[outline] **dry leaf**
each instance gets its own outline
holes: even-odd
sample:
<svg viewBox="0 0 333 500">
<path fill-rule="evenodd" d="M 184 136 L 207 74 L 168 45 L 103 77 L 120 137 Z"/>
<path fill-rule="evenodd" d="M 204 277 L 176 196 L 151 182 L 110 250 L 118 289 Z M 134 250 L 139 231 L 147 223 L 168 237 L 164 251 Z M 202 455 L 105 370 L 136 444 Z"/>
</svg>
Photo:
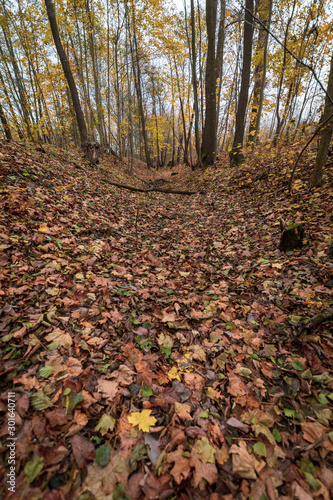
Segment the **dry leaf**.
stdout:
<svg viewBox="0 0 333 500">
<path fill-rule="evenodd" d="M 110 401 L 112 401 L 115 397 L 117 393 L 118 388 L 118 384 L 119 385 L 117 381 L 108 381 L 104 379 L 99 379 L 98 382 L 98 388 L 99 392 L 101 392 L 103 396 L 104 397 Z"/>
<path fill-rule="evenodd" d="M 63 331 L 58 328 L 46 336 L 46 340 L 50 342 L 55 341 L 59 342 L 59 347 L 70 348 L 73 343 L 71 336 L 66 332 Z"/>
<path fill-rule="evenodd" d="M 175 402 L 175 412 L 182 420 L 186 421 L 193 420 L 190 414 L 191 408 L 191 406 L 187 404 L 183 404 L 178 402 Z"/>
</svg>

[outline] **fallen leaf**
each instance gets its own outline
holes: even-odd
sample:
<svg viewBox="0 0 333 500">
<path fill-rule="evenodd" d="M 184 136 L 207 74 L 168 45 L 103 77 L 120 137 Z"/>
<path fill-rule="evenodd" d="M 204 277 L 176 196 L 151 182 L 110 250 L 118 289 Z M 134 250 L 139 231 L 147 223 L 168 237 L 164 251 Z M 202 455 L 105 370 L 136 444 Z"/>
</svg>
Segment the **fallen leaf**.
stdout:
<svg viewBox="0 0 333 500">
<path fill-rule="evenodd" d="M 140 431 L 141 430 L 144 432 L 149 432 L 149 427 L 154 426 L 157 421 L 158 420 L 154 417 L 150 416 L 152 410 L 143 410 L 140 412 L 134 412 L 130 414 L 127 418 L 129 423 L 130 423 L 134 426 L 138 426 Z"/>
<path fill-rule="evenodd" d="M 49 342 L 56 341 L 60 343 L 58 344 L 62 347 L 67 348 L 71 347 L 73 342 L 71 336 L 67 333 L 57 328 L 52 332 L 45 337 Z"/>
</svg>

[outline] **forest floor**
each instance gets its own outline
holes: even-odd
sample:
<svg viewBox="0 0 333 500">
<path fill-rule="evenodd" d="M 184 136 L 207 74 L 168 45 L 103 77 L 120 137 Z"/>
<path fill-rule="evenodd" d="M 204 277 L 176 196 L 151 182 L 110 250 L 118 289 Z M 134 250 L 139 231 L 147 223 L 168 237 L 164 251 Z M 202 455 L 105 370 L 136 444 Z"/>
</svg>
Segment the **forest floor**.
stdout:
<svg viewBox="0 0 333 500">
<path fill-rule="evenodd" d="M 328 500 L 333 492 L 333 444 L 332 423 L 333 387 L 333 336 L 331 318 L 314 326 L 308 320 L 333 307 L 332 171 L 327 167 L 323 187 L 310 192 L 307 187 L 315 153 L 305 153 L 297 172 L 291 197 L 287 191 L 288 176 L 302 143 L 276 149 L 260 148 L 242 167 L 230 169 L 224 157 L 211 169 L 193 172 L 184 165 L 160 172 L 148 171 L 142 162 L 134 162 L 134 176 L 128 176 L 124 162 L 106 156 L 95 169 L 83 163 L 79 154 L 47 146 L 46 153 L 26 144 L 1 142 L 0 147 L 0 376 L 1 455 L 0 462 L 1 498 L 61 500 L 222 499 L 311 499 Z M 305 229 L 304 247 L 284 254 L 278 249 L 281 217 L 286 223 L 301 222 Z M 151 192 L 138 194 L 109 185 L 106 180 L 142 187 L 161 177 L 169 189 L 192 189 L 203 193 L 187 196 Z"/>
</svg>

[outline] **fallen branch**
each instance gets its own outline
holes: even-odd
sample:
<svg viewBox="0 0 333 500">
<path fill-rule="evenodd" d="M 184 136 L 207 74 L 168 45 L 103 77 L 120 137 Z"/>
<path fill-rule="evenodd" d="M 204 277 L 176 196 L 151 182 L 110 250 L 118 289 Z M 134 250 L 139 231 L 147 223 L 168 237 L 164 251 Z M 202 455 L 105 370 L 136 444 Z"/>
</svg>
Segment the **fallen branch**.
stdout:
<svg viewBox="0 0 333 500">
<path fill-rule="evenodd" d="M 201 192 L 174 190 L 166 189 L 155 187 L 144 189 L 146 188 L 138 188 L 134 187 L 124 184 L 114 182 L 104 179 L 103 179 L 105 182 L 109 184 L 120 188 L 125 189 L 136 192 L 145 192 L 143 193 L 152 192 L 158 192 L 172 194 L 191 195 L 200 194 L 204 194 Z"/>
</svg>

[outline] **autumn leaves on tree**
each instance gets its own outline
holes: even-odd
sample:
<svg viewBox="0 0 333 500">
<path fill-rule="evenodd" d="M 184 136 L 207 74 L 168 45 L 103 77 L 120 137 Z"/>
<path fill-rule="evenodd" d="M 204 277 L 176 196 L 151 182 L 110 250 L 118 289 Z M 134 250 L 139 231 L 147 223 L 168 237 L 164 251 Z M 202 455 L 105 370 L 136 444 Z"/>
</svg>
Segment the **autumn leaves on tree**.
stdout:
<svg viewBox="0 0 333 500">
<path fill-rule="evenodd" d="M 144 160 L 148 166 L 157 168 L 182 162 L 203 167 L 214 164 L 218 151 L 228 151 L 232 165 L 238 166 L 259 141 L 277 144 L 300 138 L 320 119 L 320 109 L 326 97 L 326 117 L 329 112 L 330 92 L 325 95 L 331 52 L 330 12 L 324 4 L 288 2 L 281 0 L 275 5 L 269 0 L 247 1 L 237 6 L 222 0 L 191 1 L 183 4 L 184 12 L 179 12 L 170 0 L 158 0 L 154 2 L 129 0 L 113 2 L 109 0 L 96 4 L 88 0 L 69 2 L 45 0 L 46 11 L 29 2 L 8 3 L 2 0 L 0 4 L 1 15 L 0 78 L 0 117 L 2 134 L 8 139 L 16 138 L 62 145 L 73 143 L 82 147 L 88 160 L 96 161 L 97 145 L 119 156 Z M 328 148 L 330 125 L 321 131 L 323 138 L 311 182 L 312 187 L 320 185 Z"/>
</svg>

